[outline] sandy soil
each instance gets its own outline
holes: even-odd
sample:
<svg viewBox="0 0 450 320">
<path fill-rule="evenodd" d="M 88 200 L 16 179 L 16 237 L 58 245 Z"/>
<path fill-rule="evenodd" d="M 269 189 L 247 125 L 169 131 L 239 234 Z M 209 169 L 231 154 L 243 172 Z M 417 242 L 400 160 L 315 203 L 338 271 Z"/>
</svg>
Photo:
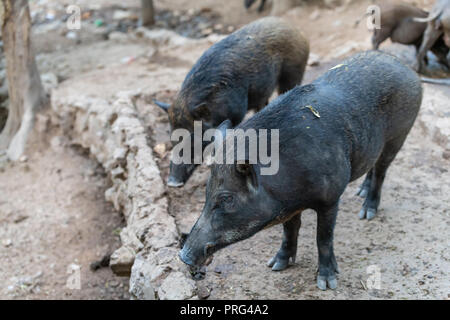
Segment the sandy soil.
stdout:
<svg viewBox="0 0 450 320">
<path fill-rule="evenodd" d="M 273 273 L 264 263 L 278 251 L 281 240 L 281 225 L 259 233 L 250 239 L 227 248 L 216 254 L 205 279 L 198 284 L 210 291 L 210 299 L 375 299 L 379 298 L 408 299 L 448 299 L 450 294 L 450 257 L 448 249 L 450 244 L 450 201 L 449 197 L 450 161 L 443 158 L 443 148 L 433 141 L 421 123 L 417 122 L 404 147 L 390 169 L 385 183 L 378 217 L 372 221 L 358 221 L 357 214 L 363 201 L 354 195 L 361 180 L 351 184 L 342 199 L 336 230 L 335 250 L 340 269 L 339 288 L 335 291 L 320 292 L 316 289 L 314 278 L 317 265 L 317 251 L 315 243 L 315 214 L 311 211 L 304 212 L 297 262 L 285 271 Z M 49 136 L 37 137 L 30 142 L 27 161 L 9 165 L 0 170 L 0 259 L 7 262 L 0 265 L 0 298 L 115 299 L 128 298 L 127 279 L 116 278 L 107 267 L 94 272 L 88 270 L 91 263 L 119 246 L 117 232 L 123 225 L 122 217 L 103 199 L 108 180 L 100 168 L 81 151 L 72 147 L 62 146 Z M 138 103 L 143 119 L 148 123 L 151 144 L 168 143 L 168 124 L 164 114 L 151 104 L 152 97 L 170 102 L 192 64 L 207 47 L 192 47 L 163 51 L 151 56 L 148 44 L 137 41 L 107 41 L 95 34 L 85 34 L 80 42 L 70 41 L 57 30 L 50 34 L 38 33 L 34 44 L 39 52 L 38 61 L 41 73 L 54 72 L 62 82 L 61 86 L 76 86 L 83 94 L 111 98 L 118 90 L 142 89 L 144 96 Z M 353 23 L 364 11 L 370 1 L 360 1 L 344 9 L 332 10 L 305 5 L 290 11 L 285 17 L 304 31 L 310 39 L 312 52 L 321 62 L 319 67 L 308 67 L 304 83 L 310 82 L 344 56 L 370 47 L 370 33 L 362 26 L 353 29 Z M 182 232 L 188 232 L 200 213 L 204 200 L 204 192 L 208 169 L 201 166 L 183 189 L 168 189 L 170 212 L 176 219 Z M 159 9 L 177 10 L 188 8 L 212 7 L 222 18 L 218 22 L 239 26 L 260 16 L 253 10 L 247 13 L 242 7 L 242 0 L 228 0 L 227 5 L 217 6 L 214 0 L 176 1 L 158 0 L 154 2 Z M 421 112 L 426 114 L 448 108 L 449 88 L 426 85 L 425 90 L 426 99 Z M 68 269 L 71 264 L 81 265 L 81 290 L 67 289 Z M 367 290 L 368 266 L 377 266 L 381 273 L 381 290 Z M 158 160 L 163 178 L 167 177 L 169 159 L 167 154 Z M 99 8 L 122 5 L 121 1 L 103 0 L 95 3 Z M 139 1 L 130 1 L 126 7 L 137 7 Z M 79 0 L 80 6 L 90 6 L 91 2 Z M 51 46 L 60 40 L 65 46 Z M 429 7 L 430 2 L 414 1 Z M 449 117 L 448 112 L 441 111 L 440 116 Z"/>
</svg>

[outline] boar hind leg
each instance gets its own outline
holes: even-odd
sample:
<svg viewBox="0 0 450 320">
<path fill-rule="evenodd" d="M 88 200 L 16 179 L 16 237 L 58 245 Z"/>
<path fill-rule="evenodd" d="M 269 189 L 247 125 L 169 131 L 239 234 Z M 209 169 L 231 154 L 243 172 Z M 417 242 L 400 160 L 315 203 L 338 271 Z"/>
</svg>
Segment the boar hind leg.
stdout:
<svg viewBox="0 0 450 320">
<path fill-rule="evenodd" d="M 373 172 L 372 168 L 367 174 L 365 179 L 361 186 L 360 187 L 356 195 L 357 195 L 365 199 L 370 189 L 372 178 Z"/>
<path fill-rule="evenodd" d="M 289 220 L 283 224 L 284 233 L 281 247 L 276 255 L 268 262 L 268 266 L 272 268 L 273 271 L 278 271 L 286 269 L 289 263 L 289 259 L 292 259 L 292 262 L 295 262 L 296 255 L 297 249 L 297 243 L 298 235 L 301 224 L 301 213 L 296 215 Z"/>
<path fill-rule="evenodd" d="M 305 66 L 299 65 L 283 65 L 278 82 L 278 91 L 279 95 L 280 95 L 290 90 L 296 86 L 296 85 L 300 85 L 303 77 Z"/>
<path fill-rule="evenodd" d="M 258 12 L 261 13 L 264 9 L 265 4 L 266 0 L 261 0 L 261 2 L 258 8 Z"/>
<path fill-rule="evenodd" d="M 416 52 L 416 56 L 420 50 L 421 45 L 422 41 L 421 43 L 422 39 L 418 44 L 415 44 Z M 428 67 L 429 62 L 428 60 L 428 56 L 425 56 L 424 59 L 425 66 L 426 64 Z"/>
<path fill-rule="evenodd" d="M 441 46 L 434 46 L 431 50 L 433 53 L 437 58 L 439 63 L 444 66 L 448 69 L 450 69 L 450 67 L 447 57 L 449 50 L 445 45 Z"/>
<path fill-rule="evenodd" d="M 419 72 L 423 72 L 423 67 L 424 59 L 426 56 L 428 50 L 430 50 L 436 41 L 442 34 L 442 32 L 434 29 L 433 25 L 429 23 L 426 28 L 421 46 L 416 56 L 416 60 L 415 64 L 412 68 Z"/>
<path fill-rule="evenodd" d="M 335 205 L 317 210 L 317 243 L 319 255 L 319 268 L 317 278 L 317 285 L 319 289 L 326 290 L 327 286 L 331 289 L 335 289 L 337 285 L 336 273 L 339 272 L 334 254 L 333 243 L 333 238 L 334 230 L 338 209 L 338 202 Z"/>
<path fill-rule="evenodd" d="M 371 39 L 372 45 L 372 49 L 374 50 L 378 50 L 382 42 L 383 42 L 390 37 L 391 33 L 391 30 L 389 29 L 375 29 L 373 35 Z"/>
<path fill-rule="evenodd" d="M 381 191 L 385 176 L 388 168 L 403 144 L 404 140 L 406 139 L 406 135 L 392 140 L 387 143 L 384 148 L 381 155 L 377 161 L 375 167 L 371 170 L 373 171 L 372 176 L 370 183 L 370 187 L 365 200 L 362 208 L 359 213 L 359 218 L 369 220 L 373 219 L 376 215 L 380 201 L 381 195 Z"/>
</svg>

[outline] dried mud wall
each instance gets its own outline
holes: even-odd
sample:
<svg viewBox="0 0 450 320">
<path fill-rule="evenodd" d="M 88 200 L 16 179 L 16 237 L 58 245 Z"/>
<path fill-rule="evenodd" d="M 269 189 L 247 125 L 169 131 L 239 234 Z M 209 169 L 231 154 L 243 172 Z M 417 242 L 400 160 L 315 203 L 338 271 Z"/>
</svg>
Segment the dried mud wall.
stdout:
<svg viewBox="0 0 450 320">
<path fill-rule="evenodd" d="M 115 100 L 111 102 L 97 98 L 60 95 L 56 91 L 52 98 L 52 107 L 56 115 L 53 121 L 62 127 L 65 135 L 70 137 L 71 141 L 84 147 L 101 163 L 110 177 L 113 186 L 105 192 L 106 199 L 114 204 L 115 208 L 123 213 L 127 222 L 127 227 L 120 232 L 122 246 L 111 255 L 110 266 L 117 275 L 130 277 L 130 291 L 134 299 L 185 299 L 196 298 L 196 286 L 187 269 L 177 258 L 179 236 L 174 218 L 168 213 L 168 204 L 159 170 L 155 162 L 153 152 L 148 143 L 144 126 L 139 118 L 135 102 L 140 93 L 124 92 L 118 94 Z"/>
</svg>

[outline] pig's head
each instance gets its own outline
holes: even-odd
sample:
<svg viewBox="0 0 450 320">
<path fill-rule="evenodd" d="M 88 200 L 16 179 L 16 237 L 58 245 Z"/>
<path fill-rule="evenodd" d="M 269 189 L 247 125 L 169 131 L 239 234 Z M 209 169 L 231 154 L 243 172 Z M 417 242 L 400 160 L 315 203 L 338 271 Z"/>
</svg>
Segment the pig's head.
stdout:
<svg viewBox="0 0 450 320">
<path fill-rule="evenodd" d="M 184 149 L 191 148 L 191 156 L 189 161 L 185 161 L 182 163 L 174 163 L 171 159 L 170 172 L 167 183 L 169 187 L 179 187 L 183 186 L 192 174 L 197 165 L 194 162 L 194 121 L 202 121 L 202 131 L 207 130 L 210 126 L 210 117 L 209 110 L 205 102 L 197 103 L 192 107 L 188 107 L 188 104 L 183 99 L 177 98 L 177 100 L 171 105 L 155 100 L 153 102 L 168 114 L 170 126 L 170 134 L 177 129 L 186 129 L 190 136 L 180 141 L 172 141 L 173 147 L 179 143 L 185 144 Z M 202 146 L 204 149 L 205 145 Z"/>
<path fill-rule="evenodd" d="M 208 181 L 206 191 L 206 201 L 200 217 L 192 229 L 179 255 L 183 262 L 193 267 L 199 267 L 216 251 L 229 245 L 248 238 L 272 223 L 280 207 L 279 202 L 273 199 L 260 182 L 258 165 L 253 165 L 245 162 L 232 164 L 213 164 L 211 168 L 211 174 Z"/>
</svg>

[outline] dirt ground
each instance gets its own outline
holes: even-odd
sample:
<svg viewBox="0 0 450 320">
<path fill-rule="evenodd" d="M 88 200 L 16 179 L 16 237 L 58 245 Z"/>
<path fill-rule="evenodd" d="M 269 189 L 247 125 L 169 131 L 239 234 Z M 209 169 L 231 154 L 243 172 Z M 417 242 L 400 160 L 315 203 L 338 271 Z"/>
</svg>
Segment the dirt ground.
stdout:
<svg viewBox="0 0 450 320">
<path fill-rule="evenodd" d="M 51 140 L 51 146 L 47 145 L 37 138 L 33 139 L 34 145 L 28 151 L 29 158 L 17 163 L 9 164 L 0 170 L 0 259 L 2 263 L 0 267 L 0 299 L 128 299 L 128 279 L 115 277 L 109 268 L 102 268 L 94 272 L 89 269 L 91 263 L 102 259 L 105 254 L 110 253 L 120 245 L 118 234 L 124 223 L 121 215 L 113 210 L 110 204 L 104 200 L 104 192 L 107 186 L 107 179 L 101 167 L 87 157 L 86 153 L 76 148 L 61 145 L 61 139 L 57 137 Z"/>
<path fill-rule="evenodd" d="M 315 214 L 311 211 L 303 212 L 297 262 L 285 271 L 273 272 L 264 265 L 277 251 L 281 242 L 282 228 L 277 226 L 259 233 L 252 238 L 219 251 L 207 269 L 206 279 L 197 283 L 210 292 L 210 299 L 450 299 L 450 198 L 450 161 L 442 156 L 447 151 L 431 137 L 423 123 L 418 121 L 388 173 L 377 218 L 369 222 L 358 220 L 357 216 L 363 200 L 354 195 L 361 180 L 351 184 L 342 198 L 335 234 L 335 251 L 341 272 L 338 290 L 322 292 L 316 289 L 314 279 L 317 266 L 317 251 L 315 241 Z M 7 165 L 0 170 L 0 260 L 0 299 L 128 299 L 128 279 L 115 277 L 107 267 L 92 273 L 88 266 L 119 246 L 118 232 L 124 224 L 122 216 L 103 200 L 108 180 L 102 169 L 81 150 L 65 143 L 56 130 L 43 136 L 38 134 L 30 141 L 26 161 Z M 112 12 L 118 8 L 136 10 L 140 1 L 105 0 L 93 2 L 81 0 L 74 2 L 92 11 L 92 17 L 102 17 L 108 26 L 97 29 L 89 25 L 73 39 L 62 31 L 62 24 L 49 28 L 49 22 L 36 23 L 34 44 L 41 73 L 54 73 L 61 82 L 57 89 L 75 88 L 86 95 L 110 98 L 119 90 L 143 89 L 143 97 L 138 103 L 142 117 L 148 125 L 151 144 L 168 143 L 168 124 L 164 114 L 151 104 L 152 97 L 171 102 L 189 68 L 207 47 L 190 46 L 153 53 L 147 43 L 135 39 L 109 40 L 106 35 Z M 363 14 L 370 1 L 363 0 L 346 7 L 334 9 L 305 5 L 289 11 L 284 17 L 302 30 L 310 39 L 311 53 L 320 63 L 318 67 L 307 67 L 304 83 L 308 83 L 347 55 L 370 48 L 370 33 L 362 26 L 353 28 L 354 21 Z M 213 8 L 211 24 L 238 27 L 270 12 L 268 7 L 261 16 L 253 9 L 248 12 L 242 7 L 242 0 L 229 0 L 226 5 L 219 5 L 213 0 L 155 0 L 156 10 L 172 12 Z M 183 189 L 167 189 L 171 213 L 176 219 L 181 232 L 188 232 L 200 213 L 203 204 L 208 168 L 200 167 Z M 450 88 L 426 85 L 422 114 L 449 118 L 448 107 Z M 74 1 L 47 1 L 30 3 L 37 16 L 54 9 Z M 73 264 L 81 266 L 81 290 L 71 289 L 66 285 L 73 274 L 70 268 Z M 380 271 L 381 290 L 366 288 L 372 265 Z M 158 164 L 165 181 L 168 173 L 169 154 L 158 157 Z M 430 8 L 431 1 L 414 1 L 425 8 Z M 382 48 L 390 46 L 388 41 Z M 132 23 L 126 28 L 134 28 Z"/>
</svg>

